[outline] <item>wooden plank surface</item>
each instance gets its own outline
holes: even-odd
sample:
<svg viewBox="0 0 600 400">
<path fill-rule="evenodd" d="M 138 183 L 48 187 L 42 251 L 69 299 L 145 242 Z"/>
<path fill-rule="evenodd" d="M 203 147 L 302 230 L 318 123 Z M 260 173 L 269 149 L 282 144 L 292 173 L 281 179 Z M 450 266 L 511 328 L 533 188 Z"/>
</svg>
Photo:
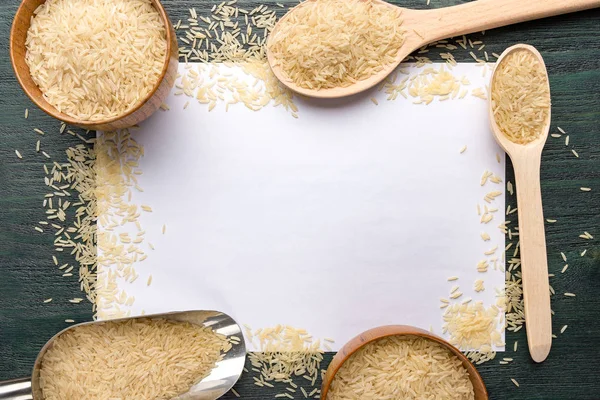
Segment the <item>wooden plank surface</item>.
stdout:
<svg viewBox="0 0 600 400">
<path fill-rule="evenodd" d="M 508 352 L 502 356 L 515 358 L 509 365 L 499 365 L 497 360 L 479 367 L 493 399 L 600 399 L 600 360 L 597 356 L 600 345 L 600 297 L 597 292 L 600 285 L 600 113 L 600 10 L 592 10 L 494 30 L 472 36 L 474 40 L 484 40 L 487 52 L 501 53 L 504 48 L 519 42 L 535 45 L 544 56 L 550 75 L 553 106 L 553 132 L 559 125 L 570 134 L 570 146 L 566 147 L 563 139 L 549 138 L 542 160 L 542 187 L 545 216 L 558 221 L 546 226 L 549 269 L 558 276 L 550 282 L 558 294 L 551 300 L 554 311 L 553 330 L 557 336 L 548 360 L 540 365 L 533 364 L 528 356 L 524 331 L 507 334 Z M 0 3 L 0 22 L 1 44 L 4 54 L 0 59 L 0 213 L 0 380 L 28 375 L 38 350 L 48 338 L 67 325 L 63 320 L 70 318 L 79 321 L 89 320 L 92 314 L 90 303 L 72 304 L 67 300 L 80 295 L 76 276 L 64 279 L 51 261 L 53 236 L 38 234 L 32 226 L 45 218 L 42 202 L 45 192 L 43 163 L 49 161 L 35 151 L 35 141 L 41 139 L 43 148 L 56 161 L 64 161 L 66 147 L 79 143 L 79 139 L 58 133 L 59 123 L 35 108 L 23 94 L 14 78 L 8 57 L 8 40 L 10 25 L 18 4 L 17 0 L 5 0 Z M 199 14 L 208 12 L 214 2 L 206 0 L 162 0 L 174 22 L 185 17 L 188 8 L 195 7 Z M 268 399 L 278 392 L 253 385 L 251 376 L 246 374 L 236 387 L 244 399 Z M 396 3 L 415 8 L 426 8 L 425 1 L 407 0 Z M 431 7 L 449 6 L 458 2 L 450 0 L 431 0 Z M 569 268 L 565 274 L 560 273 L 564 263 L 560 255 L 561 250 L 568 256 Z M 454 53 L 457 61 L 471 61 L 467 51 Z M 596 238 L 587 242 L 577 236 L 587 230 Z M 36 135 L 32 130 L 37 127 L 48 133 L 43 137 Z M 260 3 L 239 0 L 248 9 Z M 512 342 L 519 341 L 519 350 L 513 354 Z M 30 109 L 29 120 L 22 117 L 26 107 Z M 563 297 L 564 292 L 577 293 L 575 298 Z M 592 192 L 580 192 L 581 186 L 592 187 Z M 509 379 L 514 377 L 521 385 L 517 389 Z M 563 325 L 570 326 L 563 335 L 558 332 Z M 15 156 L 15 148 L 23 154 L 22 161 Z M 509 164 L 506 177 L 511 180 L 512 170 Z M 570 152 L 571 148 L 579 152 L 579 159 Z M 51 303 L 43 304 L 45 298 L 54 298 Z M 264 3 L 276 7 L 273 0 Z M 514 207 L 514 198 L 506 199 Z M 586 257 L 578 256 L 586 248 Z"/>
</svg>

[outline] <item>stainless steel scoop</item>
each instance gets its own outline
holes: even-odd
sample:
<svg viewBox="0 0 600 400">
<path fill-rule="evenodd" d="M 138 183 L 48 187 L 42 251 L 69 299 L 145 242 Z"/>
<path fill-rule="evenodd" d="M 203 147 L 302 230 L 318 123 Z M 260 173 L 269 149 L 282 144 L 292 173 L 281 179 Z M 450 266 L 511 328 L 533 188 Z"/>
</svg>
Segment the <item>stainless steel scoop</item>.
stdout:
<svg viewBox="0 0 600 400">
<path fill-rule="evenodd" d="M 173 321 L 186 322 L 201 326 L 210 327 L 217 333 L 227 336 L 236 336 L 240 339 L 239 343 L 232 343 L 232 347 L 216 365 L 209 375 L 195 385 L 191 387 L 189 391 L 174 398 L 171 400 L 216 400 L 231 389 L 240 377 L 244 367 L 246 355 L 246 350 L 241 328 L 229 315 L 216 311 L 184 311 L 150 315 L 112 320 L 113 321 L 121 321 L 144 318 L 155 319 L 159 318 Z M 43 356 L 61 334 L 78 326 L 104 323 L 102 321 L 77 324 L 65 329 L 54 336 L 44 345 L 37 357 L 33 367 L 32 377 L 0 382 L 0 400 L 44 400 L 39 383 L 40 369 Z"/>
</svg>

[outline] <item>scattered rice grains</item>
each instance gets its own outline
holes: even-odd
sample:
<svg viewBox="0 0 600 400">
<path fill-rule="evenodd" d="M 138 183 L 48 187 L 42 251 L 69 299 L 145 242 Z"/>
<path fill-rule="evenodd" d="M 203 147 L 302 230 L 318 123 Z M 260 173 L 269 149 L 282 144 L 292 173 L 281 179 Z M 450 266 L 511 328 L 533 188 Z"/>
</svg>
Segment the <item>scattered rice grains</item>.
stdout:
<svg viewBox="0 0 600 400">
<path fill-rule="evenodd" d="M 79 326 L 61 335 L 43 357 L 40 373 L 40 386 L 45 400 L 74 399 L 101 400 L 118 399 L 169 399 L 188 390 L 192 385 L 204 378 L 232 345 L 225 336 L 215 333 L 209 328 L 161 319 L 136 319 L 123 322 L 107 322 L 100 324 Z"/>
<path fill-rule="evenodd" d="M 302 375 L 306 374 L 315 382 L 319 374 L 323 351 L 320 348 L 320 341 L 313 342 L 307 331 L 283 325 L 278 325 L 271 328 L 264 328 L 253 331 L 246 326 L 246 339 L 254 344 L 258 343 L 259 352 L 248 353 L 252 366 L 260 370 L 261 378 L 266 381 L 285 382 L 295 375 Z"/>
<path fill-rule="evenodd" d="M 457 303 L 449 305 L 445 310 L 443 317 L 444 323 L 442 333 L 449 334 L 449 342 L 458 348 L 465 349 L 473 349 L 465 354 L 475 363 L 480 364 L 494 358 L 496 354 L 492 346 L 504 346 L 501 334 L 496 328 L 504 322 L 505 299 L 504 296 L 500 296 L 497 301 L 497 305 L 492 305 L 486 308 L 481 301 L 465 303 Z"/>
<path fill-rule="evenodd" d="M 262 4 L 250 10 L 239 7 L 236 0 L 215 4 L 206 15 L 199 15 L 193 7 L 189 11 L 189 19 L 175 23 L 180 43 L 179 54 L 186 64 L 184 71 L 178 77 L 175 95 L 185 95 L 207 105 L 209 112 L 223 103 L 226 111 L 234 104 L 241 103 L 250 110 L 257 111 L 269 104 L 276 106 L 282 105 L 294 118 L 298 118 L 298 107 L 294 104 L 293 93 L 274 76 L 266 60 L 266 42 L 277 21 L 279 11 Z M 405 98 L 412 97 L 414 103 L 426 105 L 436 98 L 440 101 L 464 98 L 469 90 L 463 86 L 471 84 L 466 77 L 457 78 L 443 67 L 431 66 L 432 61 L 423 55 L 432 49 L 443 48 L 449 51 L 439 54 L 449 71 L 457 64 L 451 51 L 460 48 L 478 50 L 474 46 L 482 41 L 472 41 L 463 36 L 449 40 L 439 40 L 422 47 L 415 56 L 408 56 L 405 61 L 415 62 L 415 67 L 424 69 L 416 74 L 410 73 L 402 66 L 386 78 L 378 89 L 387 93 L 387 100 L 395 100 L 400 96 Z M 483 73 L 488 71 L 486 63 L 479 59 Z M 199 62 L 194 65 L 187 62 Z"/>
<path fill-rule="evenodd" d="M 334 377 L 326 400 L 403 399 L 474 399 L 474 392 L 468 373 L 458 358 L 448 350 L 437 343 L 426 339 L 409 336 L 390 336 L 365 345 L 345 361 Z"/>
<path fill-rule="evenodd" d="M 122 305 L 131 306 L 134 301 L 117 282 L 121 279 L 132 284 L 139 276 L 134 265 L 147 257 L 146 251 L 142 250 L 145 234 L 138 219 L 142 209 L 131 201 L 132 191 L 142 191 L 138 185 L 136 177 L 140 172 L 139 161 L 144 151 L 142 146 L 133 138 L 127 129 L 116 132 L 104 132 L 97 138 L 94 154 L 96 161 L 93 173 L 95 172 L 95 184 L 94 197 L 99 229 L 97 233 L 97 257 L 94 253 L 92 271 L 94 278 L 94 286 L 91 291 L 91 300 L 95 303 L 96 317 L 103 319 L 118 318 L 128 316 L 130 311 L 123 311 Z M 137 234 L 132 237 L 129 232 L 136 230 Z"/>
<path fill-rule="evenodd" d="M 278 325 L 274 327 L 252 330 L 249 326 L 245 326 L 245 338 L 259 351 L 248 353 L 248 358 L 252 366 L 252 371 L 258 376 L 253 376 L 254 384 L 260 387 L 274 387 L 274 383 L 285 384 L 289 385 L 283 392 L 276 394 L 275 398 L 285 397 L 290 398 L 291 394 L 304 389 L 310 397 L 321 392 L 319 388 L 320 384 L 319 379 L 324 371 L 320 369 L 324 351 L 320 347 L 328 348 L 327 342 L 332 343 L 331 339 L 316 340 L 305 330 L 283 325 Z M 294 383 L 294 378 L 299 378 Z"/>
</svg>

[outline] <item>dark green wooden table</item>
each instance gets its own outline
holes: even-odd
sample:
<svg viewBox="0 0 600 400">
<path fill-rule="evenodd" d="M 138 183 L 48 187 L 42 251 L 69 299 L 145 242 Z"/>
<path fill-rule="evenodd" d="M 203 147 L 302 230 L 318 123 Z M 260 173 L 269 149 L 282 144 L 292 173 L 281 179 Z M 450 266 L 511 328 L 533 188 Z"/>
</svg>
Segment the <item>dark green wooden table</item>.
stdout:
<svg viewBox="0 0 600 400">
<path fill-rule="evenodd" d="M 600 238 L 600 10 L 592 10 L 499 29 L 472 36 L 473 40 L 484 39 L 487 52 L 501 53 L 508 46 L 521 42 L 535 45 L 545 58 L 549 70 L 553 97 L 552 128 L 560 126 L 570 134 L 570 146 L 566 148 L 563 139 L 549 139 L 543 155 L 542 182 L 545 216 L 558 221 L 546 227 L 550 272 L 558 274 L 551 282 L 558 295 L 553 298 L 555 340 L 549 359 L 541 365 L 534 364 L 527 355 L 525 332 L 507 333 L 508 356 L 516 360 L 509 365 L 499 365 L 497 360 L 479 367 L 493 399 L 600 399 L 600 247 L 597 242 Z M 38 350 L 49 337 L 68 325 L 63 321 L 68 317 L 80 321 L 92 319 L 90 303 L 71 304 L 67 300 L 80 295 L 76 276 L 64 279 L 52 263 L 53 236 L 38 234 L 33 229 L 35 222 L 45 219 L 42 203 L 45 190 L 43 164 L 47 160 L 35 151 L 35 141 L 41 139 L 43 148 L 57 161 L 65 161 L 65 148 L 80 142 L 75 137 L 59 134 L 59 123 L 35 108 L 22 92 L 13 75 L 8 56 L 8 38 L 13 16 L 18 5 L 18 0 L 3 0 L 0 4 L 0 25 L 2 56 L 0 60 L 0 267 L 0 380 L 28 375 Z M 187 8 L 195 7 L 199 14 L 208 12 L 214 2 L 207 0 L 162 0 L 173 20 L 186 17 Z M 253 385 L 251 376 L 246 375 L 236 387 L 245 399 L 269 399 L 276 393 Z M 408 0 L 396 3 L 409 7 L 426 8 L 425 1 Z M 431 8 L 457 4 L 454 0 L 432 0 Z M 567 255 L 570 267 L 565 274 L 560 274 L 563 264 L 560 251 Z M 467 51 L 454 53 L 458 61 L 472 61 Z M 596 239 L 586 241 L 577 236 L 588 230 Z M 41 138 L 32 131 L 37 127 L 48 133 Z M 519 340 L 519 352 L 512 353 L 512 342 Z M 561 295 L 565 292 L 574 292 L 578 297 L 568 298 Z M 564 324 L 570 326 L 564 334 L 557 333 Z M 26 107 L 30 109 L 29 120 L 22 117 Z M 241 0 L 250 9 L 258 3 Z M 509 379 L 514 377 L 521 385 L 517 389 Z M 507 166 L 507 178 L 511 181 L 512 167 Z M 15 156 L 15 148 L 23 154 L 22 161 Z M 579 191 L 582 186 L 593 188 L 591 192 Z M 570 152 L 571 147 L 579 153 L 579 159 Z M 42 300 L 51 297 L 53 302 L 46 304 Z M 508 204 L 514 205 L 514 198 L 507 198 Z M 587 252 L 584 257 L 578 256 L 585 248 Z M 268 4 L 275 6 L 275 1 L 264 1 Z"/>
</svg>

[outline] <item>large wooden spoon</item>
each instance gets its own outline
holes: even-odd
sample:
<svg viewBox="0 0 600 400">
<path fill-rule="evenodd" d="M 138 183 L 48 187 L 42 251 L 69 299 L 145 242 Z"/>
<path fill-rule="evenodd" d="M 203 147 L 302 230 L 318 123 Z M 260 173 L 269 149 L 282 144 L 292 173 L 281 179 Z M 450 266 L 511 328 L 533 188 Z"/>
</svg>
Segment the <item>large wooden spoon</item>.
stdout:
<svg viewBox="0 0 600 400">
<path fill-rule="evenodd" d="M 512 162 L 515 174 L 517 198 L 521 265 L 525 318 L 528 344 L 530 355 L 534 361 L 541 362 L 545 360 L 549 353 L 552 341 L 552 333 L 550 299 L 546 246 L 540 183 L 540 170 L 542 150 L 546 142 L 550 125 L 550 109 L 546 124 L 541 130 L 540 136 L 532 142 L 525 144 L 515 143 L 503 134 L 496 123 L 493 111 L 493 107 L 490 94 L 489 114 L 492 130 L 496 140 L 509 156 Z M 547 76 L 545 65 L 540 53 L 532 46 L 519 44 L 506 49 L 496 63 L 499 67 L 506 56 L 514 51 L 529 51 L 537 58 Z M 492 91 L 497 68 L 496 68 L 492 76 Z"/>
<path fill-rule="evenodd" d="M 269 50 L 269 43 L 267 43 L 267 55 L 269 63 L 274 73 L 281 82 L 294 91 L 309 97 L 324 98 L 337 98 L 352 95 L 368 89 L 376 85 L 384 79 L 412 52 L 429 43 L 446 38 L 551 16 L 593 8 L 600 7 L 600 0 L 542 0 L 534 1 L 512 0 L 477 0 L 462 5 L 430 10 L 424 10 L 402 9 L 403 27 L 406 31 L 405 42 L 398 53 L 394 63 L 387 66 L 380 72 L 366 79 L 346 87 L 315 90 L 300 87 L 288 78 L 278 66 L 273 55 Z M 270 37 L 275 35 L 281 23 L 291 14 L 308 2 L 313 0 L 307 0 L 292 9 L 275 25 Z M 387 6 L 396 11 L 398 7 L 381 0 L 372 0 Z"/>
</svg>

